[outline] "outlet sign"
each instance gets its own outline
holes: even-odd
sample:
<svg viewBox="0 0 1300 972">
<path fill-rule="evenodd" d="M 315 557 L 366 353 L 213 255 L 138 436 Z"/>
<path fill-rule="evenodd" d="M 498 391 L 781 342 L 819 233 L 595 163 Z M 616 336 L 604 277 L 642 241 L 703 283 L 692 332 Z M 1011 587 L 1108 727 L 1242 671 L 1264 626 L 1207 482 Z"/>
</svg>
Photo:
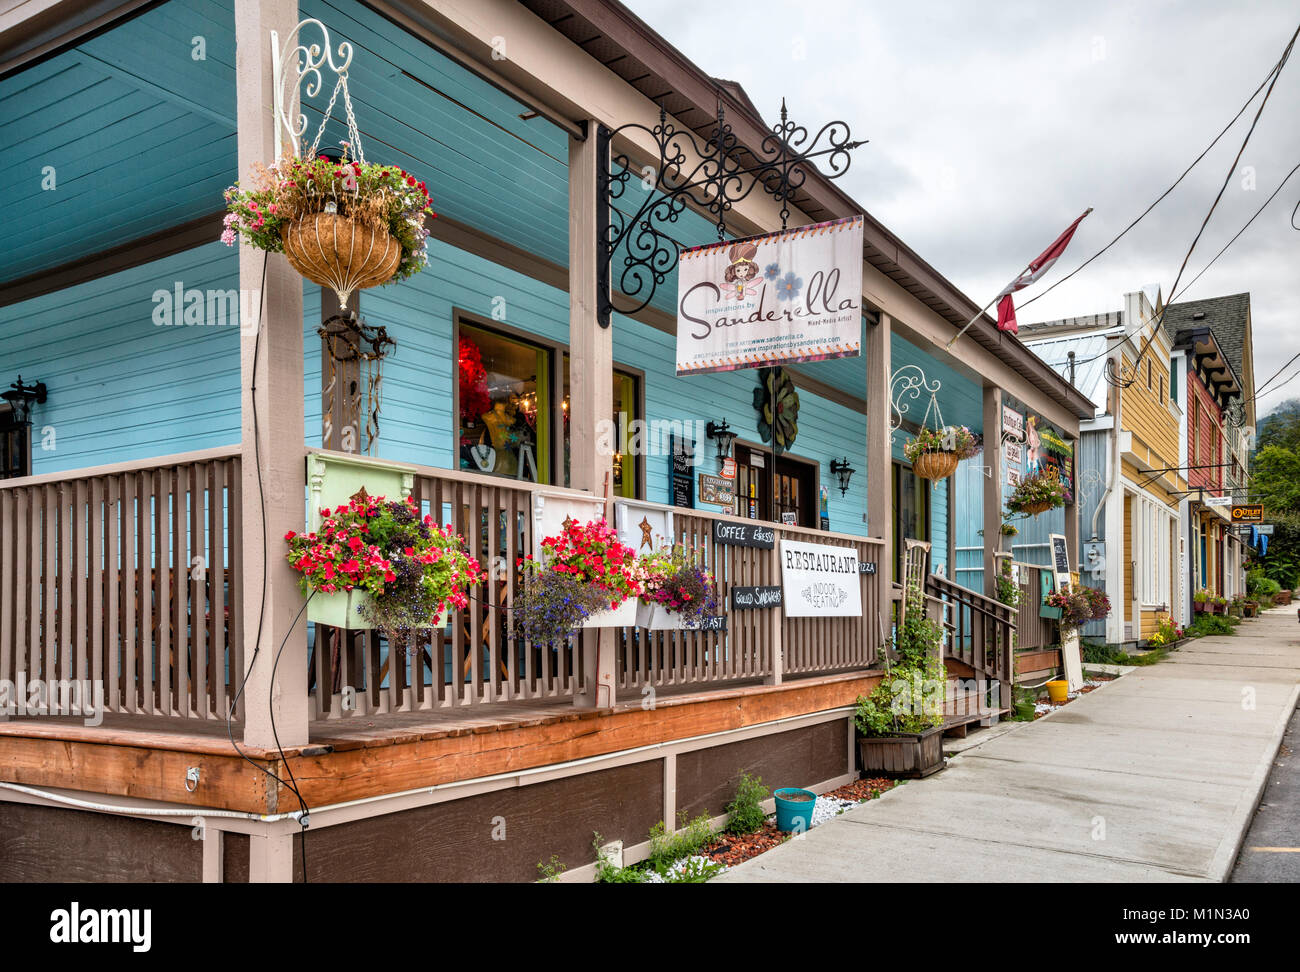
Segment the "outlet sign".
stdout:
<svg viewBox="0 0 1300 972">
<path fill-rule="evenodd" d="M 1238 504 L 1231 507 L 1231 518 L 1234 523 L 1242 523 L 1247 524 L 1263 522 L 1263 504 Z"/>
</svg>

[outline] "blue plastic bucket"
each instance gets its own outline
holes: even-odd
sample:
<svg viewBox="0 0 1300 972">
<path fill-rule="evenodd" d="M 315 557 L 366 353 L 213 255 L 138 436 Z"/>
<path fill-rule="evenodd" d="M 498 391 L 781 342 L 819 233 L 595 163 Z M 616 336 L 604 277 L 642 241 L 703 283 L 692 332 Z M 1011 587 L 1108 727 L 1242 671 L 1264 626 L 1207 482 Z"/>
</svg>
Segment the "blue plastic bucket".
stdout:
<svg viewBox="0 0 1300 972">
<path fill-rule="evenodd" d="M 776 809 L 776 821 L 778 829 L 784 832 L 807 832 L 811 827 L 813 811 L 815 806 L 816 795 L 810 791 L 798 788 L 780 788 L 773 793 Z M 803 795 L 805 799 L 795 800 L 787 799 L 785 795 Z"/>
</svg>

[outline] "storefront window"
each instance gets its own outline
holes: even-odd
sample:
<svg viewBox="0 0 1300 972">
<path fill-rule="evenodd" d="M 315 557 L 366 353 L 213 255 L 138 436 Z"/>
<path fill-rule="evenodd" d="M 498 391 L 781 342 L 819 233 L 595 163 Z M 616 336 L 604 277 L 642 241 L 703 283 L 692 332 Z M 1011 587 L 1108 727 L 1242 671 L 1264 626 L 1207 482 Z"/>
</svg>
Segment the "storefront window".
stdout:
<svg viewBox="0 0 1300 972">
<path fill-rule="evenodd" d="M 534 482 L 550 482 L 550 448 L 549 417 L 551 413 L 550 374 L 554 352 L 523 340 L 462 324 L 459 330 L 458 354 L 459 464 L 461 469 Z"/>
<path fill-rule="evenodd" d="M 634 434 L 632 423 L 640 417 L 636 376 L 615 369 L 613 377 L 613 413 L 611 417 L 617 432 L 617 450 L 613 464 L 614 481 L 612 487 L 613 494 L 625 498 L 637 497 L 638 457 L 632 454 L 630 442 Z M 570 396 L 570 361 L 567 352 L 563 357 L 562 373 L 563 451 L 564 485 L 570 485 L 570 427 L 569 418 Z"/>
<path fill-rule="evenodd" d="M 893 507 L 895 515 L 894 545 L 893 558 L 895 579 L 902 576 L 902 555 L 904 547 L 903 539 L 913 539 L 925 541 L 930 540 L 930 482 L 917 476 L 909 465 L 893 463 Z"/>
</svg>

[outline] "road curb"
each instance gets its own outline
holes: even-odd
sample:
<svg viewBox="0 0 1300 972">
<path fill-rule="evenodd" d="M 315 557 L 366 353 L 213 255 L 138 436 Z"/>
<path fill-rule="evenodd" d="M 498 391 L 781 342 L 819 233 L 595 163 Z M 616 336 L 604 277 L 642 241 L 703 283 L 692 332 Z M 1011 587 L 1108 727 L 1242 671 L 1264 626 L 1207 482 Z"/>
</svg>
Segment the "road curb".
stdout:
<svg viewBox="0 0 1300 972">
<path fill-rule="evenodd" d="M 1284 737 L 1300 696 L 1300 683 L 1293 687 L 1289 700 L 1275 727 L 1273 745 L 1268 749 L 1267 758 L 1258 765 L 1247 786 L 1246 792 L 1238 803 L 1227 832 L 1216 850 L 1209 867 L 1208 880 L 1217 883 L 1225 883 L 1230 875 L 1239 855 L 1255 813 L 1261 800 Z"/>
</svg>

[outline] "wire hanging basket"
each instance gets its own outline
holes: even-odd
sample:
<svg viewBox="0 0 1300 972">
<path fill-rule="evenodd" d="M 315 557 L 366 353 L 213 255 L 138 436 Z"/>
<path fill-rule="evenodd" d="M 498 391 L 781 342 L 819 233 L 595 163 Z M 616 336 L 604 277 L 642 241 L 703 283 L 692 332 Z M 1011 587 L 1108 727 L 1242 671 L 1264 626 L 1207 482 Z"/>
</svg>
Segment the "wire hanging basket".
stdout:
<svg viewBox="0 0 1300 972">
<path fill-rule="evenodd" d="M 282 232 L 284 252 L 293 268 L 310 282 L 335 289 L 341 307 L 345 309 L 352 292 L 385 283 L 394 276 L 401 262 L 402 250 L 396 239 L 388 231 L 336 213 L 324 212 L 307 215 L 286 225 Z"/>
<path fill-rule="evenodd" d="M 933 451 L 919 454 L 913 462 L 913 470 L 918 477 L 929 480 L 940 480 L 948 478 L 956 472 L 960 459 L 956 452 L 944 451 Z"/>
</svg>

